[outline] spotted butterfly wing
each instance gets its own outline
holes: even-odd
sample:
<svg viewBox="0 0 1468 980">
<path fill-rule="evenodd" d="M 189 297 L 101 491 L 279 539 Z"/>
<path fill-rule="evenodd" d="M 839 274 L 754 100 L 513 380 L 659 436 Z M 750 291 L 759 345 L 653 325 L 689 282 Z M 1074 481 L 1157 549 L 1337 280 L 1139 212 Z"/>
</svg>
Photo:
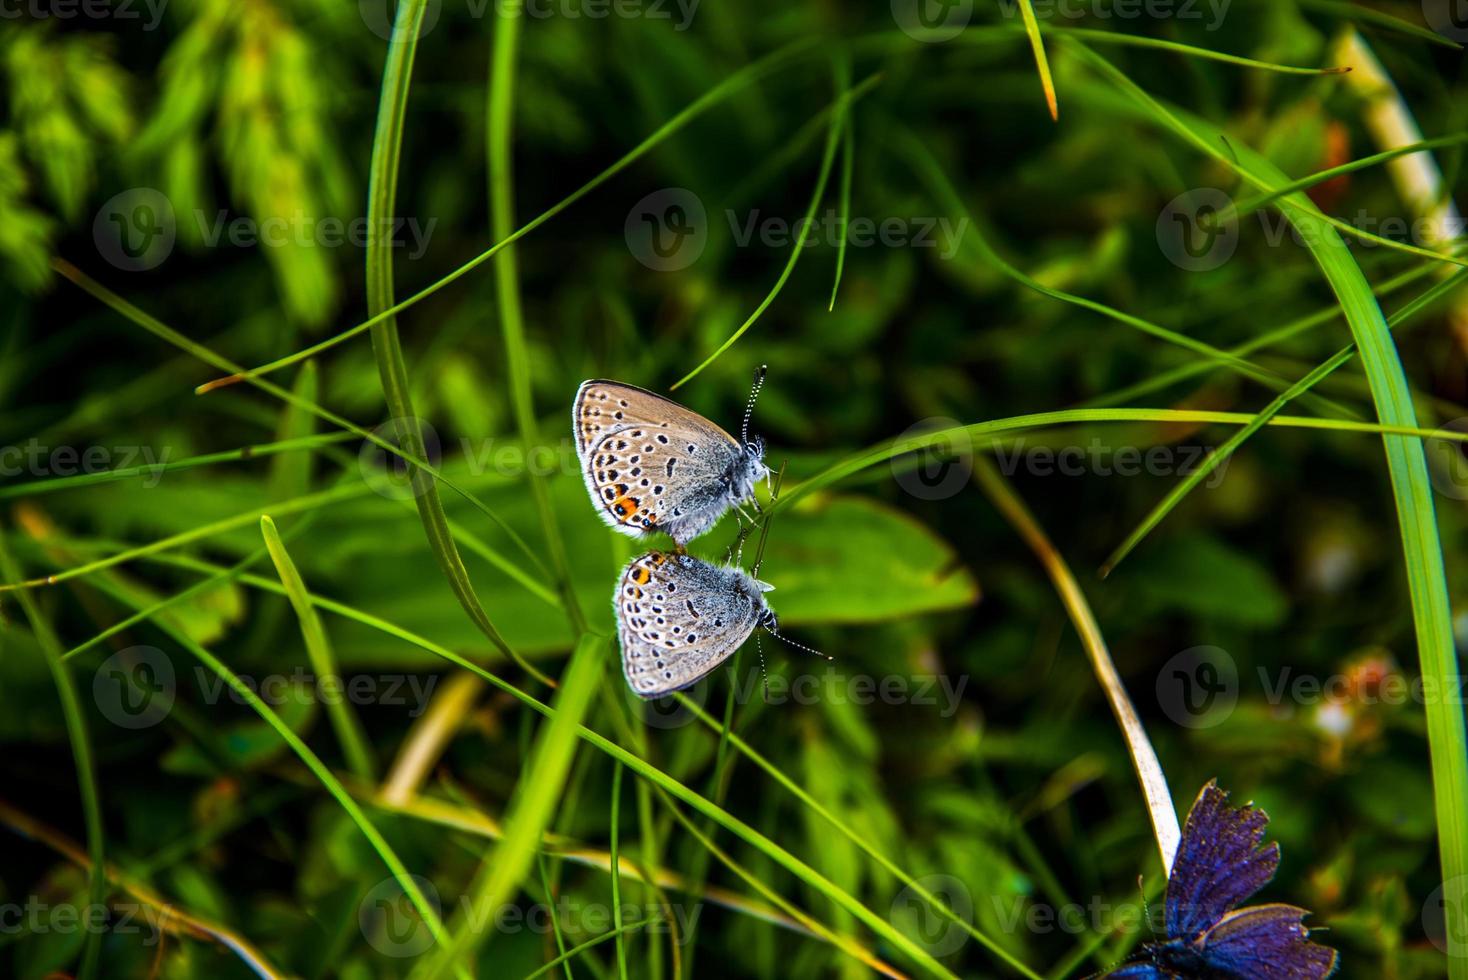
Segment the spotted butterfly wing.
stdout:
<svg viewBox="0 0 1468 980">
<path fill-rule="evenodd" d="M 707 530 L 733 502 L 728 476 L 746 454 L 736 438 L 702 416 L 660 395 L 615 381 L 591 380 L 582 383 L 573 404 L 573 419 L 579 463 L 589 494 L 604 521 L 619 531 L 638 538 L 662 530 L 681 543 Z"/>
<path fill-rule="evenodd" d="M 688 555 L 654 551 L 632 560 L 623 571 L 614 597 L 625 678 L 633 691 L 643 698 L 656 698 L 691 686 L 720 665 L 742 645 L 767 613 L 759 584 L 739 569 L 721 567 Z"/>
</svg>

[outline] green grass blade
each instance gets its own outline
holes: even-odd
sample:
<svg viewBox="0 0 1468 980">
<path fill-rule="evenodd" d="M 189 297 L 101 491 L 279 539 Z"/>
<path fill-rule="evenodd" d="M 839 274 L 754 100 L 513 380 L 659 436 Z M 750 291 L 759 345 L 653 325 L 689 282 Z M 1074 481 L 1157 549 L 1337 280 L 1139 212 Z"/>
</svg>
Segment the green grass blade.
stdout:
<svg viewBox="0 0 1468 980">
<path fill-rule="evenodd" d="M 390 223 L 396 215 L 396 188 L 409 85 L 426 0 L 407 0 L 399 6 L 385 65 L 369 175 L 367 226 Z M 421 460 L 428 454 L 418 425 L 395 316 L 388 313 L 393 307 L 392 245 L 382 236 L 371 236 L 366 249 L 366 284 L 368 313 L 381 318 L 372 326 L 372 345 L 389 414 L 395 420 L 399 443 L 410 457 Z M 490 642 L 528 674 L 547 684 L 554 684 L 508 644 L 480 602 L 450 530 L 435 478 L 422 468 L 413 467 L 410 478 L 412 490 L 431 549 L 454 594 L 471 621 Z"/>
<path fill-rule="evenodd" d="M 488 90 L 487 151 L 491 231 L 502 242 L 514 233 L 512 133 L 518 40 L 524 17 L 523 0 L 502 0 L 497 4 Z M 493 257 L 497 304 L 506 354 L 506 367 L 515 422 L 527 454 L 534 453 L 541 446 L 532 402 L 530 367 L 519 287 L 518 266 L 515 248 L 506 246 Z M 575 633 L 585 632 L 586 622 L 574 591 L 566 548 L 550 498 L 546 477 L 536 465 L 526 467 L 533 499 L 564 607 Z"/>
<path fill-rule="evenodd" d="M 330 684 L 337 690 L 344 688 L 325 630 L 315 609 L 306 598 L 307 590 L 298 570 L 291 558 L 272 519 L 268 515 L 261 517 L 260 524 L 265 543 L 291 605 L 297 615 L 308 656 L 319 682 Z M 376 769 L 365 732 L 351 704 L 344 698 L 327 697 L 326 710 L 342 747 L 350 772 L 368 784 L 376 782 Z"/>
<path fill-rule="evenodd" d="M 802 881 L 856 916 L 882 939 L 933 975 L 950 976 L 940 964 L 883 918 L 870 911 L 853 896 L 752 827 L 686 787 L 682 782 L 581 724 L 576 729 L 577 736 L 627 768 L 708 817 L 765 854 Z M 544 716 L 554 717 L 554 709 L 448 648 L 375 615 L 340 602 L 312 594 L 309 600 L 320 608 L 400 639 L 470 672 Z M 242 583 L 274 593 L 285 594 L 277 581 L 246 573 L 239 578 Z M 1006 959 L 1021 975 L 1038 980 L 1039 975 L 1006 954 Z M 216 572 L 217 567 L 191 560 L 188 564 Z M 733 745 L 748 747 L 732 736 Z M 594 637 L 589 633 L 583 641 Z"/>
<path fill-rule="evenodd" d="M 1097 301 L 1046 285 L 1015 266 L 997 252 L 980 232 L 953 185 L 927 147 L 911 133 L 901 129 L 895 148 L 915 173 L 926 182 L 942 207 L 966 220 L 970 233 L 963 236 L 963 244 L 976 250 L 982 260 L 1018 283 L 1040 294 L 1101 315 L 1184 349 L 1201 355 L 1277 391 L 1288 387 L 1289 381 L 1276 373 L 1207 343 Z M 1322 399 L 1314 408 L 1350 417 L 1351 412 L 1344 407 Z"/>
<path fill-rule="evenodd" d="M 512 897 L 534 860 L 539 844 L 559 801 L 577 744 L 576 733 L 602 678 L 609 647 L 605 637 L 589 633 L 582 636 L 563 675 L 548 721 L 543 725 L 508 809 L 503 839 L 486 855 L 484 865 L 465 906 L 465 913 L 440 951 L 425 966 L 424 977 L 439 978 L 454 964 L 470 958 L 486 936 L 475 924 L 489 921 L 497 909 Z"/>
<path fill-rule="evenodd" d="M 838 245 L 834 278 L 827 312 L 833 311 L 844 270 L 849 236 L 847 232 L 849 220 L 853 169 L 854 143 L 853 124 L 848 110 L 842 132 L 842 166 L 840 182 L 840 223 L 841 233 Z"/>
<path fill-rule="evenodd" d="M 1289 402 L 1353 359 L 1357 348 L 1352 343 L 1311 371 L 1270 403 L 1251 421 L 1210 454 L 1159 502 L 1108 558 L 1099 573 L 1105 577 L 1197 486 L 1229 458 L 1249 438 L 1283 410 Z M 1435 285 L 1387 321 L 1387 328 L 1391 329 L 1468 282 L 1468 269 Z"/>
<path fill-rule="evenodd" d="M 240 381 L 247 381 L 311 357 L 367 331 L 422 301 L 487 262 L 501 250 L 528 234 L 586 196 L 706 112 L 789 63 L 804 56 L 817 45 L 817 38 L 809 37 L 781 48 L 730 75 L 682 110 L 607 168 L 565 198 L 513 233 L 430 285 L 348 329 L 302 350 L 253 369 L 229 368 L 231 375 L 201 387 L 207 390 Z"/>
<path fill-rule="evenodd" d="M 277 713 L 258 696 L 252 688 L 206 648 L 165 620 L 155 620 L 155 625 L 228 685 L 231 690 L 272 728 L 346 813 L 401 887 L 437 941 L 442 942 L 447 936 L 437 913 L 401 860 L 355 799 L 334 774 Z M 138 608 L 138 604 L 104 582 L 97 582 L 98 588 L 123 604 Z M 285 587 L 273 582 L 273 590 L 286 595 Z"/>
<path fill-rule="evenodd" d="M 301 408 L 341 429 L 350 432 L 409 464 L 416 471 L 426 473 L 452 490 L 496 524 L 516 545 L 536 569 L 540 567 L 538 557 L 514 529 L 474 495 L 446 477 L 423 458 L 407 452 L 390 441 L 320 406 L 305 400 L 287 390 L 262 379 L 250 378 L 248 383 L 282 401 Z M 58 273 L 118 313 L 155 336 L 209 364 L 229 370 L 239 367 L 207 347 L 194 341 L 128 302 L 65 260 L 54 259 L 52 265 Z"/>
<path fill-rule="evenodd" d="M 1048 109 L 1053 121 L 1058 121 L 1058 102 L 1051 71 L 1045 51 L 1039 24 L 1034 11 L 1032 0 L 1018 0 L 1025 32 L 1029 39 Z"/>
<path fill-rule="evenodd" d="M 614 928 L 617 934 L 616 943 L 616 953 L 620 980 L 628 979 L 626 946 L 622 935 L 623 923 L 623 912 L 621 900 L 621 874 L 619 856 L 619 825 L 621 786 L 624 767 L 618 764 L 614 767 L 611 796 L 609 839 L 610 867 Z"/>
<path fill-rule="evenodd" d="M 1092 609 L 1067 562 L 1021 499 L 991 460 L 981 457 L 975 460 L 974 478 L 1000 512 L 1026 542 L 1046 570 L 1073 623 L 1126 742 L 1146 800 L 1165 877 L 1170 875 L 1182 833 L 1164 771 L 1113 661 Z"/>
<path fill-rule="evenodd" d="M 161 459 L 153 463 L 33 481 L 0 487 L 0 499 L 35 496 L 118 481 L 139 476 L 157 481 L 164 474 L 195 468 L 266 457 L 342 443 L 357 438 L 351 432 L 340 432 L 282 440 L 246 446 L 237 449 L 199 455 L 169 462 Z"/>
<path fill-rule="evenodd" d="M 1314 10 L 1344 19 L 1377 26 L 1398 32 L 1454 50 L 1462 51 L 1461 45 L 1427 28 L 1377 9 L 1341 0 L 1296 0 L 1301 7 Z"/>
<path fill-rule="evenodd" d="M 15 596 L 45 657 L 56 690 L 76 770 L 76 776 L 83 813 L 89 863 L 88 890 L 90 907 L 104 907 L 107 896 L 105 830 L 87 721 L 70 667 L 62 660 L 62 649 L 58 637 L 28 592 L 22 591 Z M 87 929 L 78 977 L 88 980 L 96 976 L 100 956 L 102 934 L 99 930 Z M 0 573 L 11 579 L 19 578 L 19 569 L 0 535 Z"/>
<path fill-rule="evenodd" d="M 1399 522 L 1423 682 L 1440 691 L 1459 691 L 1459 676 L 1443 555 L 1424 450 L 1419 440 L 1388 435 L 1383 440 Z M 1364 275 L 1331 222 L 1303 194 L 1296 193 L 1277 202 L 1288 219 L 1298 229 L 1345 312 L 1382 424 L 1414 429 L 1416 418 L 1409 386 L 1387 324 Z M 1425 705 L 1445 908 L 1468 909 L 1468 740 L 1461 706 L 1446 698 L 1430 698 Z M 1265 158 L 1245 147 L 1236 147 L 1238 157 L 1219 152 L 1203 123 L 1166 108 L 1094 53 L 1079 47 L 1086 60 L 1136 100 L 1164 126 L 1266 191 L 1288 179 Z M 1455 980 L 1468 979 L 1468 958 L 1449 957 L 1449 975 Z"/>
<path fill-rule="evenodd" d="M 761 317 L 783 288 L 805 248 L 815 213 L 823 197 L 849 104 L 879 80 L 874 76 L 865 80 L 856 87 L 840 93 L 841 106 L 831 114 L 828 124 L 827 136 L 816 182 L 798 235 L 784 267 L 772 287 L 761 302 L 744 322 L 714 351 L 697 366 L 670 387 L 675 390 L 690 381 L 721 356 Z"/>
</svg>

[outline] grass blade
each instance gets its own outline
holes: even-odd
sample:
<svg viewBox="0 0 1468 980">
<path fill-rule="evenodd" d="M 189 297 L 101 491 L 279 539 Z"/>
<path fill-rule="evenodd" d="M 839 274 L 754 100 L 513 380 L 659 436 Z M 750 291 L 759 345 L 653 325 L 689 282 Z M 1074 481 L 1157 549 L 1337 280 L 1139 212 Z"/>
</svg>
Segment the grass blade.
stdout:
<svg viewBox="0 0 1468 980">
<path fill-rule="evenodd" d="M 1357 349 L 1352 343 L 1311 371 L 1269 404 L 1251 421 L 1210 454 L 1158 503 L 1107 559 L 1099 573 L 1105 577 L 1197 486 L 1229 458 L 1250 437 L 1284 409 L 1288 403 L 1354 358 Z M 1468 269 L 1437 284 L 1393 316 L 1386 324 L 1390 329 L 1468 282 Z"/>
<path fill-rule="evenodd" d="M 266 545 L 291 605 L 297 615 L 308 656 L 319 682 L 341 690 L 342 682 L 325 630 L 315 609 L 306 598 L 307 590 L 298 570 L 291 558 L 271 517 L 261 516 L 260 525 Z M 376 782 L 375 766 L 365 732 L 348 699 L 327 697 L 326 709 L 344 753 L 350 771 L 365 783 Z"/>
<path fill-rule="evenodd" d="M 88 861 L 89 901 L 92 907 L 103 907 L 107 894 L 105 835 L 96 772 L 86 718 L 69 665 L 63 661 L 61 644 L 56 634 L 28 592 L 20 591 L 16 598 L 42 651 L 55 686 L 76 770 L 76 776 L 86 831 Z M 88 928 L 83 947 L 79 976 L 84 980 L 96 977 L 101 948 L 101 931 Z M 9 579 L 19 578 L 19 570 L 0 534 L 0 571 Z"/>
<path fill-rule="evenodd" d="M 622 935 L 623 917 L 620 888 L 621 877 L 620 862 L 618 857 L 619 845 L 619 822 L 621 786 L 624 767 L 618 763 L 614 769 L 611 796 L 610 825 L 609 833 L 610 867 L 614 927 L 617 933 L 616 944 L 616 953 L 620 980 L 627 980 L 628 976 L 625 942 Z"/>
<path fill-rule="evenodd" d="M 396 210 L 396 186 L 410 77 L 426 0 L 407 0 L 399 5 L 385 64 L 369 177 L 367 226 L 393 222 Z M 385 399 L 401 445 L 411 459 L 426 459 L 426 449 L 412 401 L 408 375 L 393 308 L 392 246 L 380 236 L 372 236 L 366 248 L 366 282 L 368 310 L 378 319 L 371 328 L 374 354 Z M 528 674 L 549 685 L 554 683 L 511 648 L 480 603 L 450 530 L 435 478 L 422 468 L 414 466 L 410 477 L 413 494 L 430 546 L 457 600 L 475 626 L 500 650 Z"/>
<path fill-rule="evenodd" d="M 1049 112 L 1053 121 L 1058 121 L 1058 103 L 1051 71 L 1045 51 L 1039 24 L 1034 11 L 1032 0 L 1019 0 L 1019 6 L 1025 31 L 1028 36 L 1033 53 Z"/>
<path fill-rule="evenodd" d="M 759 319 L 778 295 L 789 278 L 805 247 L 812 225 L 812 220 L 823 196 L 832 166 L 839 137 L 850 102 L 864 93 L 880 79 L 873 75 L 855 87 L 840 93 L 839 99 L 842 104 L 830 116 L 825 145 L 816 183 L 797 237 L 784 267 L 774 284 L 761 302 L 744 322 L 714 351 L 697 366 L 670 387 L 675 390 L 690 381 L 721 356 Z"/>
<path fill-rule="evenodd" d="M 1024 503 L 988 458 L 975 458 L 975 480 L 998 509 L 1030 547 L 1044 567 L 1071 618 L 1122 732 L 1143 790 L 1165 876 L 1170 876 L 1182 832 L 1167 781 L 1154 749 L 1120 677 L 1088 601 L 1065 560 Z"/>
<path fill-rule="evenodd" d="M 606 637 L 587 633 L 578 641 L 551 709 L 522 774 L 506 818 L 504 837 L 487 855 L 463 916 L 440 951 L 427 963 L 423 976 L 439 978 L 454 964 L 471 956 L 486 936 L 474 924 L 487 921 L 512 896 L 533 862 L 544 832 L 555 810 L 575 751 L 577 730 L 601 681 L 604 662 L 608 655 Z"/>
<path fill-rule="evenodd" d="M 488 92 L 487 151 L 491 233 L 502 242 L 511 236 L 514 221 L 512 139 L 515 71 L 519 32 L 524 19 L 523 0 L 504 0 L 497 4 Z M 529 361 L 518 281 L 518 264 L 514 247 L 506 246 L 493 257 L 497 302 L 506 355 L 506 367 L 514 416 L 527 455 L 533 453 L 541 446 L 532 402 Z M 586 622 L 573 588 L 565 544 L 551 503 L 546 478 L 538 466 L 527 467 L 532 496 L 561 595 L 562 603 L 576 634 L 586 631 Z"/>
<path fill-rule="evenodd" d="M 1400 528 L 1423 682 L 1443 691 L 1459 691 L 1460 685 L 1443 556 L 1424 451 L 1421 441 L 1388 434 L 1383 440 Z M 1384 316 L 1363 274 L 1333 224 L 1306 196 L 1296 193 L 1277 202 L 1288 219 L 1299 230 L 1345 312 L 1382 424 L 1416 428 L 1416 417 L 1407 380 Z M 1434 697 L 1425 705 L 1445 908 L 1468 909 L 1468 740 L 1461 706 Z M 1220 152 L 1204 124 L 1164 107 L 1106 61 L 1078 45 L 1086 60 L 1151 113 L 1163 126 L 1231 168 L 1267 192 L 1288 179 L 1265 158 L 1245 147 L 1236 146 L 1238 157 Z M 1455 980 L 1468 979 L 1468 958 L 1449 957 L 1449 975 Z"/>
</svg>

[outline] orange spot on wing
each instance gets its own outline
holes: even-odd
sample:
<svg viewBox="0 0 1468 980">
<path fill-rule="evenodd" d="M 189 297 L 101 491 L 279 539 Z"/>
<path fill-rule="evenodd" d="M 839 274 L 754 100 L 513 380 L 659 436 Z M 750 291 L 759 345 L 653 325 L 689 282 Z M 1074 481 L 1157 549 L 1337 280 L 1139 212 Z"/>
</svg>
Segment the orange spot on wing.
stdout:
<svg viewBox="0 0 1468 980">
<path fill-rule="evenodd" d="M 627 496 L 623 496 L 616 499 L 612 505 L 612 511 L 622 522 L 629 522 L 638 513 L 639 505 L 636 499 Z"/>
<path fill-rule="evenodd" d="M 650 580 L 651 574 L 646 568 L 638 567 L 633 571 L 632 576 L 633 580 L 640 585 L 645 584 Z"/>
</svg>

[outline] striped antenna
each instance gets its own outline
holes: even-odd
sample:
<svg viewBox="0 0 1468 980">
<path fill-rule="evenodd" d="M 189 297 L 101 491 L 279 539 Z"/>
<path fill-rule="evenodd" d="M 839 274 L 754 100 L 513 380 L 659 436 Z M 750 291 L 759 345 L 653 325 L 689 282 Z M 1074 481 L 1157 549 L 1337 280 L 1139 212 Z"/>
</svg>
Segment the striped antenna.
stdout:
<svg viewBox="0 0 1468 980">
<path fill-rule="evenodd" d="M 767 371 L 767 365 L 762 364 L 756 371 L 754 380 L 744 415 L 741 431 L 741 442 L 745 444 L 749 443 L 748 430 L 750 421 L 755 403 L 764 383 Z"/>
</svg>

